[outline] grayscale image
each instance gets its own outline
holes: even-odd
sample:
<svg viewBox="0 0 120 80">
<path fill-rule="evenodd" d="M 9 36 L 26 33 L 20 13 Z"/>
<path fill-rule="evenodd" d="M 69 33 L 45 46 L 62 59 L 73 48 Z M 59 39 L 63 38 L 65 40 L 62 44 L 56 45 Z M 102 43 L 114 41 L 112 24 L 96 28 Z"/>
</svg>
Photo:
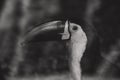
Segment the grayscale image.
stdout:
<svg viewBox="0 0 120 80">
<path fill-rule="evenodd" d="M 0 0 L 0 80 L 120 80 L 120 33 L 120 0 Z"/>
</svg>

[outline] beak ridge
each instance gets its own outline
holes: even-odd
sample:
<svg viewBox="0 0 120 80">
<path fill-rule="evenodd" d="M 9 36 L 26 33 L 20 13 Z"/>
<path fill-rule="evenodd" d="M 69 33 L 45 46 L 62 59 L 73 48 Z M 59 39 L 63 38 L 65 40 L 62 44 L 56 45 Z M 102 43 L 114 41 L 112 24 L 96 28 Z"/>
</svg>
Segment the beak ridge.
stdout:
<svg viewBox="0 0 120 80">
<path fill-rule="evenodd" d="M 63 35 L 62 36 L 62 40 L 66 40 L 70 38 L 69 28 L 70 24 L 71 23 L 67 20 L 65 23 L 64 32 L 59 34 Z"/>
</svg>

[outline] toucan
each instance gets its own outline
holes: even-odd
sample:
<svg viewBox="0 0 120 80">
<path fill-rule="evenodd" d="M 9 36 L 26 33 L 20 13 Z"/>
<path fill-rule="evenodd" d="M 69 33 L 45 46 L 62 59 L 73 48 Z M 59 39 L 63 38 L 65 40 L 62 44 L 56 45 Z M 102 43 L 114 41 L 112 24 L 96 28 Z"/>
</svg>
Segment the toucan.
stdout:
<svg viewBox="0 0 120 80">
<path fill-rule="evenodd" d="M 102 59 L 103 59 L 100 53 L 100 43 L 99 36 L 95 28 L 86 23 L 85 25 L 81 25 L 77 23 L 70 21 L 66 20 L 68 21 L 57 20 L 59 21 L 52 21 L 39 25 L 36 26 L 36 27 L 29 31 L 24 34 L 22 44 L 24 46 L 30 43 L 35 43 L 43 41 L 64 41 L 66 46 L 66 48 L 68 51 L 69 58 L 68 61 L 69 65 L 70 73 L 73 79 L 74 80 L 80 80 L 82 79 L 82 75 L 86 74 L 89 75 L 96 75 L 98 69 Z"/>
<path fill-rule="evenodd" d="M 26 43 L 41 41 L 57 40 L 65 41 L 66 43 L 66 47 L 68 48 L 69 56 L 70 54 L 69 61 L 69 66 L 71 75 L 73 79 L 74 80 L 81 80 L 81 71 L 82 71 L 81 67 L 80 62 L 85 51 L 87 43 L 87 38 L 86 34 L 83 30 L 80 25 L 70 22 L 67 20 L 65 23 L 61 21 L 55 21 L 49 22 L 40 26 L 41 27 L 36 27 L 36 28 L 29 32 L 25 35 L 23 40 L 23 44 L 28 44 Z M 37 41 L 36 40 L 35 38 L 37 38 Z"/>
</svg>

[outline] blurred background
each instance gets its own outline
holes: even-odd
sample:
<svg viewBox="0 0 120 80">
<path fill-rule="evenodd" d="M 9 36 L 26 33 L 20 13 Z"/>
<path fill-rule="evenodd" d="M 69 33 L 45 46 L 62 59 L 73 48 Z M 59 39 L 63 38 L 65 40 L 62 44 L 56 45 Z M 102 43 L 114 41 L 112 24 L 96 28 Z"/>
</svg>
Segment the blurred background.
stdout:
<svg viewBox="0 0 120 80">
<path fill-rule="evenodd" d="M 40 77 L 36 79 L 37 80 L 69 80 L 68 77 L 69 70 L 68 65 L 68 60 L 69 54 L 68 54 L 64 43 L 59 41 L 52 41 L 32 43 L 22 48 L 19 48 L 19 45 L 22 39 L 23 35 L 35 28 L 35 25 L 42 24 L 50 21 L 59 20 L 69 20 L 82 26 L 86 33 L 89 38 L 89 43 L 86 51 L 82 59 L 82 67 L 84 78 L 84 80 L 98 80 L 100 77 L 100 80 L 107 80 L 107 78 L 113 78 L 113 80 L 120 77 L 120 33 L 119 35 L 120 29 L 120 4 L 119 6 L 120 2 L 119 0 L 0 0 L 0 76 L 3 75 L 10 78 L 7 79 L 10 80 L 11 77 L 17 80 L 22 80 L 21 78 L 25 79 L 29 77 L 32 79 L 30 80 L 35 80 L 33 77 Z M 105 79 L 101 79 L 101 77 L 105 77 Z M 95 79 L 92 78 L 94 75 Z M 90 76 L 91 77 L 86 77 L 86 76 Z M 99 78 L 97 77 L 95 76 L 99 76 Z"/>
</svg>

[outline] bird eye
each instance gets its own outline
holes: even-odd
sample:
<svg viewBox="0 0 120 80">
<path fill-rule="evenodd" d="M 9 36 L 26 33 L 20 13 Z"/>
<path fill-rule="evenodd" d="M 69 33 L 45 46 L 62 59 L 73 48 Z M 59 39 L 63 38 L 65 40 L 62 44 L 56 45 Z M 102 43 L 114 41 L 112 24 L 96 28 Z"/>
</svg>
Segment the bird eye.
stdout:
<svg viewBox="0 0 120 80">
<path fill-rule="evenodd" d="M 78 30 L 78 27 L 77 26 L 73 26 L 72 30 L 73 29 L 74 30 Z"/>
</svg>

